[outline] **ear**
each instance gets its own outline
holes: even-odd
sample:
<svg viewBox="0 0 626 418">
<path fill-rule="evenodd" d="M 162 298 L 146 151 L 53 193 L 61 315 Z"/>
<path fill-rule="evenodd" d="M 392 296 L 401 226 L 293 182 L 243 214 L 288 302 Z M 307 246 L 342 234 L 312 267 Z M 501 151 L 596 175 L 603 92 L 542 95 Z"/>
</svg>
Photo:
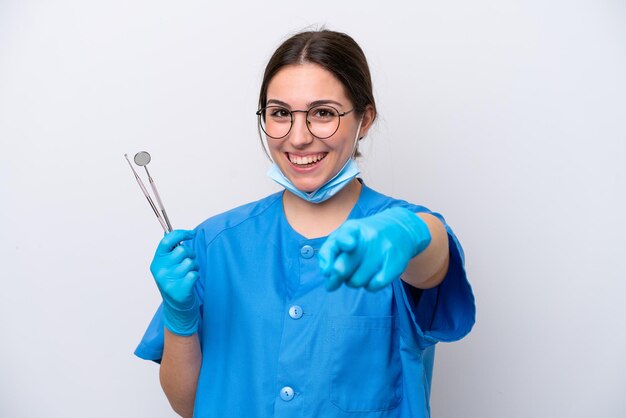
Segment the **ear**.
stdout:
<svg viewBox="0 0 626 418">
<path fill-rule="evenodd" d="M 368 132 L 374 121 L 376 114 L 374 107 L 371 105 L 367 105 L 364 112 L 359 135 L 359 140 L 366 136 Z"/>
</svg>

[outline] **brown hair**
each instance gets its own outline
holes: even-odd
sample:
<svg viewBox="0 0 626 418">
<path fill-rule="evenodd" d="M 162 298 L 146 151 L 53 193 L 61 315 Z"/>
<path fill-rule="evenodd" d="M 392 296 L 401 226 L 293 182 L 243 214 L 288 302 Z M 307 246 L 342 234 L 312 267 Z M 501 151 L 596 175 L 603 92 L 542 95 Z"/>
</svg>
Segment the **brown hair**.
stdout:
<svg viewBox="0 0 626 418">
<path fill-rule="evenodd" d="M 371 77 L 366 58 L 361 48 L 348 34 L 323 29 L 318 31 L 307 31 L 299 33 L 289 38 L 278 47 L 270 59 L 266 67 L 260 91 L 259 102 L 259 108 L 265 107 L 267 100 L 267 88 L 274 75 L 285 66 L 296 64 L 313 63 L 319 65 L 333 74 L 343 85 L 355 109 L 355 113 L 362 115 L 367 105 L 371 105 L 376 115 L 376 108 L 373 93 Z"/>
</svg>

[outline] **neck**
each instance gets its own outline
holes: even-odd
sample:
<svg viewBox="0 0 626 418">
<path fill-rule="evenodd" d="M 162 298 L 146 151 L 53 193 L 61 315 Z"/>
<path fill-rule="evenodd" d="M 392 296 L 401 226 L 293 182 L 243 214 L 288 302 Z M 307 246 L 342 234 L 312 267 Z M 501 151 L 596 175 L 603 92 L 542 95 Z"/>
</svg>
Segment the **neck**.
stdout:
<svg viewBox="0 0 626 418">
<path fill-rule="evenodd" d="M 285 214 L 290 225 L 298 232 L 307 238 L 314 238 L 326 236 L 340 226 L 348 217 L 352 209 L 356 203 L 360 195 L 362 187 L 360 182 L 355 178 L 336 194 L 326 201 L 317 204 L 306 201 L 298 197 L 286 190 L 283 195 L 283 203 Z"/>
</svg>

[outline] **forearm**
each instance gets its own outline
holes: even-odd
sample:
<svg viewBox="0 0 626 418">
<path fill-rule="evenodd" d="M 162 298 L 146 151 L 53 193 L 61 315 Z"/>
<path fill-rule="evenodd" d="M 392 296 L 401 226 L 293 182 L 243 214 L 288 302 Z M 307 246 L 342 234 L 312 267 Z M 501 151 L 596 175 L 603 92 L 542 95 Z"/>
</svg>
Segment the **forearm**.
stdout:
<svg viewBox="0 0 626 418">
<path fill-rule="evenodd" d="M 174 411 L 184 418 L 191 418 L 193 415 L 193 411 L 197 385 L 201 362 L 201 353 L 199 341 L 197 334 L 187 337 L 178 336 L 165 329 L 163 358 L 162 358 L 160 370 L 160 379 L 161 385 Z"/>
<path fill-rule="evenodd" d="M 426 289 L 435 287 L 441 283 L 447 273 L 449 261 L 449 256 L 448 237 L 447 232 L 442 222 L 434 216 L 429 214 L 420 213 L 416 214 L 427 224 L 431 237 L 431 241 L 427 248 L 411 260 L 402 276 L 402 280 L 414 287 L 422 289 Z"/>
</svg>

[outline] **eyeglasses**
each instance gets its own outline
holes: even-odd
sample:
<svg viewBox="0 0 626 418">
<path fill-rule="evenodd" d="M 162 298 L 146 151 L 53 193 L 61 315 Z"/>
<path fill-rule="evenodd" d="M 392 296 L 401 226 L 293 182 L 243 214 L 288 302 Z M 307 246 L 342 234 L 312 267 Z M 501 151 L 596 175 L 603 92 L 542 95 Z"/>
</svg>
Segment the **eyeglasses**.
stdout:
<svg viewBox="0 0 626 418">
<path fill-rule="evenodd" d="M 281 139 L 288 135 L 293 125 L 294 119 L 294 113 L 306 113 L 306 126 L 310 133 L 317 138 L 322 139 L 327 139 L 336 133 L 339 128 L 341 117 L 342 117 L 354 111 L 354 109 L 341 113 L 337 109 L 332 106 L 326 105 L 316 105 L 307 110 L 290 110 L 280 106 L 267 106 L 257 111 L 256 114 L 259 119 L 259 124 L 264 133 L 269 137 L 275 139 Z"/>
</svg>

